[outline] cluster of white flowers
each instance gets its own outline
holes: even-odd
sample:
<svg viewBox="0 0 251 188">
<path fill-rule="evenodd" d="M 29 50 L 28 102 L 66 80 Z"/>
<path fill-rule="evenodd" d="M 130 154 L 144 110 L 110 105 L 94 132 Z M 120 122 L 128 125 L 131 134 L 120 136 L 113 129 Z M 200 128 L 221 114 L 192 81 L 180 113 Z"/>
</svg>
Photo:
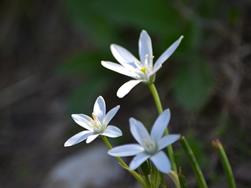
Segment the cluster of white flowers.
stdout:
<svg viewBox="0 0 251 188">
<path fill-rule="evenodd" d="M 171 169 L 170 161 L 166 155 L 162 150 L 179 139 L 181 135 L 173 134 L 164 135 L 164 131 L 167 127 L 170 119 L 170 110 L 168 109 L 162 112 L 156 120 L 153 126 L 150 135 L 144 125 L 139 121 L 133 118 L 129 118 L 130 130 L 132 135 L 139 144 L 128 144 L 115 147 L 109 150 L 108 154 L 112 156 L 119 157 L 135 156 L 132 160 L 129 166 L 131 170 L 134 170 L 149 158 L 159 171 L 165 173 L 169 173 Z M 143 30 L 140 35 L 139 42 L 139 51 L 140 61 L 124 48 L 118 45 L 112 44 L 111 47 L 111 51 L 113 55 L 120 64 L 107 61 L 102 61 L 101 64 L 105 67 L 119 73 L 133 78 L 133 80 L 128 81 L 119 88 L 116 95 L 121 98 L 130 92 L 131 89 L 141 82 L 149 83 L 153 82 L 155 74 L 162 66 L 162 65 L 172 54 L 179 45 L 183 37 L 183 35 L 169 47 L 157 60 L 153 65 L 153 56 L 151 39 L 146 31 Z M 102 96 L 99 96 L 96 100 L 93 110 L 92 117 L 82 114 L 72 114 L 72 119 L 79 125 L 86 129 L 73 136 L 66 141 L 64 145 L 66 147 L 74 145 L 86 140 L 86 143 L 90 143 L 100 135 L 114 138 L 122 136 L 122 131 L 117 127 L 109 124 L 118 111 L 121 106 L 116 106 L 106 113 L 106 103 Z"/>
</svg>

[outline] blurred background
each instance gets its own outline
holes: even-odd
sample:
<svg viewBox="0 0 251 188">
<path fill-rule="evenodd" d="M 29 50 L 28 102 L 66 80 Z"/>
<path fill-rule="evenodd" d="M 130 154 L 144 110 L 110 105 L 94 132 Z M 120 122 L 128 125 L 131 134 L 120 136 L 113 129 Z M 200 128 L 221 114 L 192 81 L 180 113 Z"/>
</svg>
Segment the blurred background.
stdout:
<svg viewBox="0 0 251 188">
<path fill-rule="evenodd" d="M 119 115 L 114 118 L 113 123 L 119 126 L 129 136 L 113 141 L 117 144 L 133 141 L 128 131 L 128 118 L 132 116 L 141 120 L 150 127 L 157 115 L 153 101 L 146 87 L 142 84 L 134 89 L 122 101 L 115 96 L 117 90 L 128 78 L 103 68 L 100 64 L 101 60 L 114 60 L 108 47 L 112 43 L 117 43 L 128 49 L 138 57 L 138 37 L 142 29 L 146 29 L 152 38 L 155 58 L 159 56 L 165 49 L 181 35 L 185 36 L 180 46 L 158 73 L 156 83 L 165 108 L 169 107 L 172 112 L 170 128 L 172 133 L 180 133 L 188 137 L 205 174 L 210 188 L 227 187 L 223 170 L 211 143 L 213 139 L 218 138 L 223 142 L 230 159 L 239 188 L 249 188 L 251 184 L 251 138 L 251 106 L 251 3 L 247 0 L 206 0 L 202 1 L 188 0 L 167 1 L 161 0 L 129 0 L 123 1 L 105 0 L 53 0 L 2 0 L 0 4 L 0 188 L 31 188 L 35 187 L 50 188 L 134 187 L 134 180 L 125 172 L 119 169 L 98 140 L 89 146 L 84 143 L 65 149 L 62 144 L 71 136 L 81 130 L 70 118 L 70 113 L 80 113 L 91 114 L 93 105 L 97 96 L 102 95 L 106 99 L 108 108 L 121 104 Z M 196 187 L 194 175 L 181 147 L 176 142 L 175 151 L 187 180 L 189 187 Z"/>
</svg>

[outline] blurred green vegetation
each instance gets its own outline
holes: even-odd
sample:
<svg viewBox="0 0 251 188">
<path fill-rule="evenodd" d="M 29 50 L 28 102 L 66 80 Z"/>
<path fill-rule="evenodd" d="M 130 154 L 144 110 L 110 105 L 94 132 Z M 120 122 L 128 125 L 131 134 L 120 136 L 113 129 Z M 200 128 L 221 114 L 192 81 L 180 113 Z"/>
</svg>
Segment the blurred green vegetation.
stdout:
<svg viewBox="0 0 251 188">
<path fill-rule="evenodd" d="M 191 12 L 191 17 L 185 15 L 185 11 L 177 9 L 183 2 L 176 3 L 172 1 L 157 0 L 150 0 L 146 1 L 140 0 L 136 1 L 132 0 L 122 1 L 108 0 L 104 1 L 100 0 L 87 1 L 79 0 L 67 0 L 66 5 L 69 9 L 70 14 L 77 28 L 83 31 L 87 37 L 89 42 L 92 46 L 91 48 L 75 54 L 66 61 L 61 70 L 75 74 L 83 74 L 88 78 L 81 88 L 77 88 L 73 93 L 71 100 L 71 109 L 78 110 L 87 105 L 86 101 L 93 99 L 106 88 L 111 87 L 112 80 L 117 74 L 110 72 L 110 73 L 100 66 L 100 61 L 105 59 L 113 60 L 109 48 L 110 43 L 117 43 L 127 48 L 136 55 L 138 36 L 142 29 L 146 29 L 152 37 L 155 57 L 157 57 L 173 42 L 181 35 L 186 36 L 180 46 L 173 56 L 169 61 L 177 60 L 177 67 L 170 84 L 177 103 L 187 110 L 197 111 L 206 104 L 212 93 L 214 85 L 213 73 L 206 59 L 201 51 L 204 42 L 208 37 L 202 26 L 196 17 Z M 193 2 L 194 11 L 204 18 L 216 17 L 215 14 L 220 7 L 218 1 L 213 0 L 202 2 Z M 234 21 L 236 17 L 236 12 L 233 8 L 229 9 L 228 16 Z M 168 69 L 168 65 L 163 66 Z"/>
</svg>

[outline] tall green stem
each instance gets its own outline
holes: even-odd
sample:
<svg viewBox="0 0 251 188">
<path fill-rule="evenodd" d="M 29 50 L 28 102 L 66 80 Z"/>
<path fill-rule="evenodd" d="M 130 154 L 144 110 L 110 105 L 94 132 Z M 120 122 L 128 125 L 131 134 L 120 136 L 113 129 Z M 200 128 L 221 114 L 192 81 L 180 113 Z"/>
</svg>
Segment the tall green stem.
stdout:
<svg viewBox="0 0 251 188">
<path fill-rule="evenodd" d="M 160 99 L 158 92 L 154 84 L 155 83 L 151 83 L 149 84 L 148 85 L 149 89 L 153 97 L 157 110 L 159 114 L 164 111 L 163 110 L 163 109 Z M 172 168 L 177 174 L 177 167 L 175 161 L 174 153 L 173 149 L 171 145 L 169 145 L 168 148 L 168 152 L 171 162 Z M 166 134 L 168 134 L 168 130 L 166 128 Z"/>
<path fill-rule="evenodd" d="M 215 140 L 213 141 L 213 145 L 217 150 L 222 164 L 227 178 L 228 184 L 230 188 L 236 188 L 236 185 L 234 177 L 231 166 L 225 151 L 223 146 L 219 140 Z"/>
<path fill-rule="evenodd" d="M 127 164 L 126 164 L 122 158 L 118 157 L 116 157 L 116 159 L 121 167 L 127 170 L 144 188 L 148 188 L 148 185 L 147 184 L 142 177 L 142 176 L 135 171 L 130 169 Z M 103 142 L 106 146 L 108 149 L 112 149 L 112 146 L 110 142 L 107 138 L 108 137 L 102 136 L 101 137 Z"/>
<path fill-rule="evenodd" d="M 181 143 L 183 147 L 189 158 L 190 162 L 192 165 L 193 170 L 196 176 L 196 178 L 198 182 L 199 188 L 208 188 L 207 184 L 204 177 L 200 167 L 194 154 L 192 150 L 192 149 L 184 136 L 181 139 Z"/>
</svg>

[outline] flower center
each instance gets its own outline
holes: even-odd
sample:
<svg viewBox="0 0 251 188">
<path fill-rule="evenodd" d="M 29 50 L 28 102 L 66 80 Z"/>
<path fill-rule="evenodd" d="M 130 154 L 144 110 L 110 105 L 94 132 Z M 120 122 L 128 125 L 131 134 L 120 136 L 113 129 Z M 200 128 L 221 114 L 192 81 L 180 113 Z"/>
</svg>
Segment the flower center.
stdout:
<svg viewBox="0 0 251 188">
<path fill-rule="evenodd" d="M 97 133 L 101 133 L 105 130 L 106 126 L 101 123 L 95 114 L 92 114 L 93 120 L 93 124 L 92 122 L 94 132 Z"/>
<path fill-rule="evenodd" d="M 140 71 L 144 73 L 145 75 L 147 72 L 147 67 L 143 66 L 144 67 L 141 67 Z"/>
<path fill-rule="evenodd" d="M 151 154 L 155 154 L 158 150 L 158 146 L 155 140 L 151 139 L 146 139 L 148 140 L 144 140 L 144 146 L 143 146 L 146 152 L 146 153 Z"/>
</svg>

